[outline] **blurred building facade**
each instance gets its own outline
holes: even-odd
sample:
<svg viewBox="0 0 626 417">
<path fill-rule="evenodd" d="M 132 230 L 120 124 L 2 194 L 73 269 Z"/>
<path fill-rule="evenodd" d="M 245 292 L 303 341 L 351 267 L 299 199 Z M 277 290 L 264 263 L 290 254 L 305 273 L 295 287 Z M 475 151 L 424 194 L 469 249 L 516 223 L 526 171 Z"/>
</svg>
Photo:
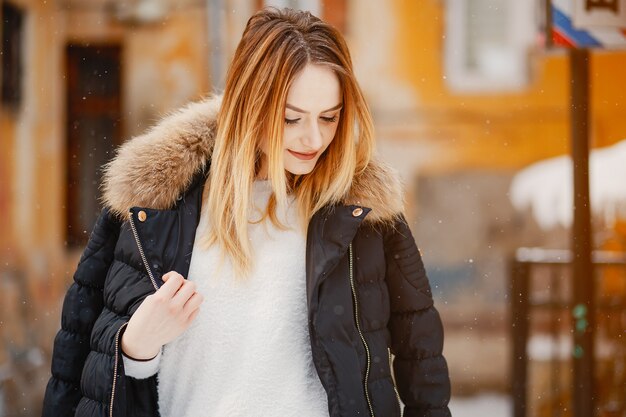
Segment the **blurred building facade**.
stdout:
<svg viewBox="0 0 626 417">
<path fill-rule="evenodd" d="M 221 88 L 227 64 L 250 14 L 267 4 L 309 9 L 340 28 L 348 39 L 358 76 L 375 117 L 380 154 L 400 170 L 406 182 L 408 212 L 446 322 L 461 329 L 446 345 L 459 392 L 469 392 L 480 373 L 481 387 L 502 388 L 506 374 L 506 343 L 484 344 L 480 353 L 461 343 L 477 323 L 501 329 L 506 305 L 506 256 L 520 244 L 567 244 L 566 230 L 547 234 L 514 212 L 506 195 L 514 171 L 536 160 L 569 152 L 569 72 L 566 54 L 537 48 L 537 2 L 498 1 L 462 0 L 395 0 L 389 1 L 323 0 L 2 0 L 3 92 L 0 116 L 0 307 L 2 334 L 0 364 L 14 382 L 0 382 L 16 392 L 30 386 L 34 393 L 25 404 L 13 404 L 14 409 L 32 409 L 47 380 L 52 338 L 59 325 L 60 303 L 98 209 L 99 168 L 122 141 L 144 131 L 169 110 Z M 596 52 L 592 54 L 592 145 L 606 146 L 626 137 L 626 85 L 622 81 L 626 58 L 623 52 Z M 28 374 L 10 367 L 21 360 L 33 364 Z M 478 367 L 494 358 L 497 366 Z"/>
<path fill-rule="evenodd" d="M 145 129 L 162 113 L 199 96 L 209 89 L 208 61 L 209 55 L 205 5 L 197 2 L 156 3 L 142 9 L 140 2 L 18 0 L 2 2 L 3 42 L 3 97 L 0 118 L 0 256 L 0 305 L 2 336 L 0 348 L 0 414 L 19 415 L 37 415 L 49 371 L 52 338 L 60 325 L 60 308 L 63 295 L 71 280 L 72 273 L 98 211 L 100 166 L 111 157 L 115 147 L 125 139 Z"/>
</svg>

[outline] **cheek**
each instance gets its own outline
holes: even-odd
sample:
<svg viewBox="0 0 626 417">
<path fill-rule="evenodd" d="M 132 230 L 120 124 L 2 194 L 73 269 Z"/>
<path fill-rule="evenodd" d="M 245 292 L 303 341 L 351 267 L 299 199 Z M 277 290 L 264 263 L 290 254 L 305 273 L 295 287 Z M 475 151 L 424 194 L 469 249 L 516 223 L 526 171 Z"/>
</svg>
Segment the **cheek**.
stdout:
<svg viewBox="0 0 626 417">
<path fill-rule="evenodd" d="M 337 124 L 333 124 L 333 125 L 327 127 L 324 131 L 324 137 L 325 147 L 329 147 L 327 146 L 334 140 L 337 130 L 338 126 Z"/>
<path fill-rule="evenodd" d="M 297 129 L 293 128 L 288 128 L 284 130 L 283 137 L 283 149 L 287 149 L 291 147 L 292 145 L 298 141 L 298 138 Z"/>
</svg>

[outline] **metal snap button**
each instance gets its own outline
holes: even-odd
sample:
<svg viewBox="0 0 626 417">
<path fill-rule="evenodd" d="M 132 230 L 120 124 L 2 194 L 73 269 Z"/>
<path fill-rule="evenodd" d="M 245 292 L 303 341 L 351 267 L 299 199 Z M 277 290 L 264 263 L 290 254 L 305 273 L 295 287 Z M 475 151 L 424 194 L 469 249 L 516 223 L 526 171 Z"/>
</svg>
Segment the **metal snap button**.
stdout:
<svg viewBox="0 0 626 417">
<path fill-rule="evenodd" d="M 363 213 L 363 209 L 359 207 L 358 207 L 353 210 L 352 214 L 354 217 L 358 217 Z"/>
<path fill-rule="evenodd" d="M 144 222 L 146 220 L 147 216 L 146 212 L 142 210 L 138 212 L 137 216 L 139 220 L 139 221 Z"/>
</svg>

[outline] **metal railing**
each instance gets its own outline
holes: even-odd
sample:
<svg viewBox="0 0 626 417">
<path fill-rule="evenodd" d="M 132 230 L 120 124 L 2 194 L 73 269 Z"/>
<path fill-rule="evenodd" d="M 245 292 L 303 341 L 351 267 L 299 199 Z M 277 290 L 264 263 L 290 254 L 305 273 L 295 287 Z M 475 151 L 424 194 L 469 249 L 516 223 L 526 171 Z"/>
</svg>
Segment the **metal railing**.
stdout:
<svg viewBox="0 0 626 417">
<path fill-rule="evenodd" d="M 577 383 L 572 367 L 572 358 L 579 353 L 572 342 L 576 324 L 576 314 L 573 301 L 572 256 L 570 251 L 535 248 L 520 248 L 510 264 L 510 286 L 512 361 L 511 375 L 514 417 L 565 417 L 574 415 L 572 387 Z M 594 380 L 591 385 L 593 392 L 585 392 L 594 400 L 595 417 L 626 417 L 626 254 L 621 252 L 609 252 L 597 251 L 592 254 L 595 295 L 595 324 L 592 329 L 594 349 Z"/>
</svg>

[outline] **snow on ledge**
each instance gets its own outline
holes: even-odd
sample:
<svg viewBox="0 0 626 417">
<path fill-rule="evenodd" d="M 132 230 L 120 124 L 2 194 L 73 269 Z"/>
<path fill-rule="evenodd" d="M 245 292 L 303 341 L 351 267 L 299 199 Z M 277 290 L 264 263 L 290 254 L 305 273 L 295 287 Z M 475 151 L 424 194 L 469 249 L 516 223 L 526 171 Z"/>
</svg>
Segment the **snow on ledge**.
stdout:
<svg viewBox="0 0 626 417">
<path fill-rule="evenodd" d="M 564 155 L 535 163 L 520 171 L 513 179 L 510 187 L 509 194 L 513 206 L 519 211 L 531 210 L 532 215 L 542 229 L 547 230 L 560 226 L 571 227 L 573 217 L 573 177 L 571 157 Z M 613 225 L 618 217 L 626 217 L 626 139 L 609 147 L 596 149 L 591 151 L 589 166 L 590 197 L 592 213 L 609 225 Z"/>
</svg>

